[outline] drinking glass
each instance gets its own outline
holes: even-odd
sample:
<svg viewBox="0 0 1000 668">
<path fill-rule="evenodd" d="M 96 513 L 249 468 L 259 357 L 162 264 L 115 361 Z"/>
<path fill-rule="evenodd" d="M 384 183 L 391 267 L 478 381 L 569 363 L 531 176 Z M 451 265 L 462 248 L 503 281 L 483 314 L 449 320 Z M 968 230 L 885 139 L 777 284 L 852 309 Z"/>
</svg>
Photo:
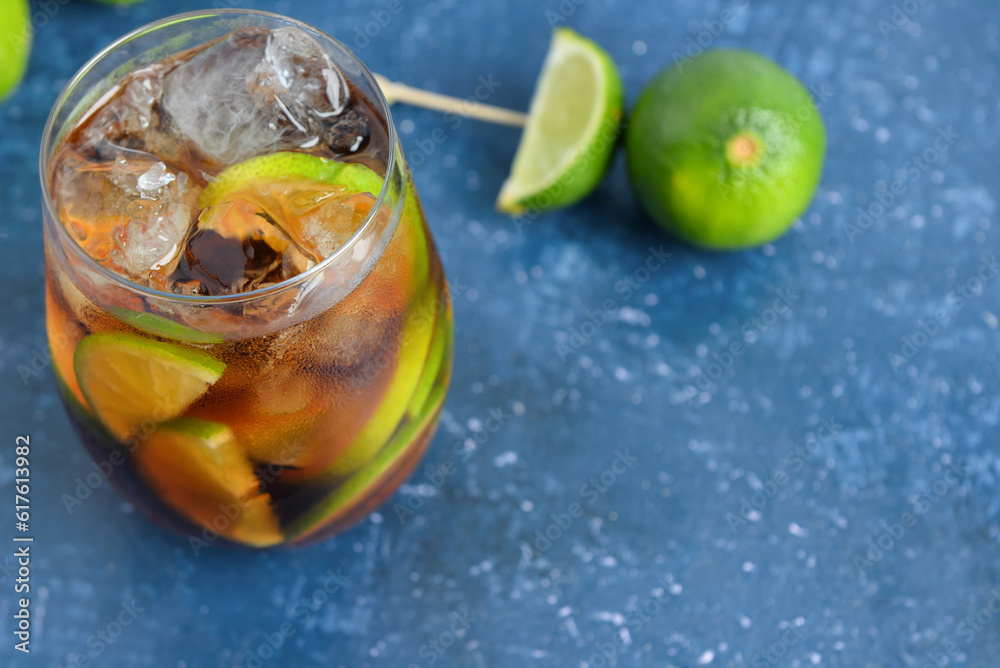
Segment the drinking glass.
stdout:
<svg viewBox="0 0 1000 668">
<path fill-rule="evenodd" d="M 381 505 L 413 470 L 432 439 L 452 368 L 452 310 L 447 284 L 386 103 L 373 75 L 344 45 L 312 26 L 267 12 L 220 10 L 172 16 L 138 29 L 105 48 L 75 75 L 55 103 L 44 132 L 40 157 L 43 197 L 47 330 L 55 376 L 71 422 L 93 460 L 95 472 L 81 478 L 90 487 L 107 478 L 137 508 L 156 522 L 188 535 L 197 548 L 216 540 L 256 547 L 313 542 L 345 529 Z M 335 202 L 333 225 L 342 235 L 316 262 L 293 258 L 262 212 L 252 218 L 266 231 L 220 228 L 239 207 L 232 203 L 209 224 L 198 220 L 202 242 L 211 234 L 242 247 L 248 258 L 242 292 L 197 280 L 164 279 L 149 252 L 159 252 L 156 228 L 188 215 L 195 188 L 201 207 L 210 188 L 225 190 L 227 161 L 245 162 L 276 151 L 309 155 L 315 146 L 287 144 L 298 122 L 287 108 L 322 92 L 330 99 L 348 94 L 352 113 L 308 110 L 309 122 L 334 118 L 321 132 L 335 154 L 322 164 L 345 163 L 369 180 L 343 177 L 325 187 L 312 176 L 310 202 Z M 209 45 L 241 68 L 240 43 L 261 51 L 262 40 L 281 86 L 262 103 L 258 81 L 245 84 L 257 101 L 249 123 L 266 120 L 286 134 L 270 146 L 227 107 L 233 88 L 200 75 L 182 85 L 210 85 L 207 102 L 191 93 L 190 104 L 228 117 L 209 116 L 197 122 L 246 132 L 246 139 L 219 145 L 207 131 L 193 139 L 179 130 L 193 123 L 160 74 Z M 279 159 L 255 176 L 254 187 L 288 204 L 303 197 Z M 116 105 L 153 79 L 149 115 Z M 326 92 L 291 81 L 314 61 L 322 63 Z M 195 233 L 189 230 L 174 258 L 196 274 Z M 301 260 L 304 271 L 276 278 L 254 264 L 273 260 L 280 267 Z M 312 44 L 319 44 L 329 61 L 315 55 Z M 72 499 L 81 504 L 88 494 L 78 489 Z M 310 157 L 293 165 L 320 164 Z"/>
</svg>

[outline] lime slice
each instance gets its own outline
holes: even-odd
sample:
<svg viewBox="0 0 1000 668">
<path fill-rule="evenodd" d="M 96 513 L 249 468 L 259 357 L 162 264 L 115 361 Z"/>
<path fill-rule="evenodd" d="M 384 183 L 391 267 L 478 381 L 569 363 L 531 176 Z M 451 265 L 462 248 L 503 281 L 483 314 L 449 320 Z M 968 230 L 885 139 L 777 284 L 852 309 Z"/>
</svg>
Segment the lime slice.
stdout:
<svg viewBox="0 0 1000 668">
<path fill-rule="evenodd" d="M 434 313 L 436 291 L 427 289 L 421 300 L 413 306 L 412 317 L 403 330 L 399 347 L 398 360 L 391 383 L 379 402 L 378 407 L 351 446 L 328 470 L 336 476 L 347 476 L 360 468 L 378 454 L 403 419 L 424 375 L 434 333 L 437 326 L 444 322 L 444 317 L 427 317 L 427 313 Z"/>
<path fill-rule="evenodd" d="M 159 337 L 188 343 L 209 344 L 219 343 L 223 341 L 223 337 L 218 334 L 202 332 L 185 326 L 154 313 L 148 312 L 136 311 L 119 307 L 110 307 L 108 311 L 124 322 L 139 330 Z"/>
<path fill-rule="evenodd" d="M 219 174 L 216 180 L 204 189 L 199 198 L 199 207 L 206 208 L 227 200 L 235 194 L 253 189 L 255 183 L 269 184 L 286 181 L 311 181 L 344 187 L 346 191 L 353 193 L 368 192 L 377 197 L 384 179 L 367 166 L 357 163 L 346 163 L 308 154 L 292 152 L 280 152 L 253 158 L 229 167 Z"/>
<path fill-rule="evenodd" d="M 543 211 L 567 206 L 580 200 L 595 188 L 605 173 L 618 138 L 623 104 L 623 85 L 615 64 L 601 47 L 567 28 L 556 28 L 530 106 L 528 120 L 515 155 L 511 173 L 501 188 L 496 207 L 505 213 L 520 214 L 527 209 Z"/>
<path fill-rule="evenodd" d="M 410 447 L 418 436 L 430 427 L 438 417 L 439 410 L 447 390 L 447 382 L 435 386 L 426 403 L 430 410 L 419 419 L 408 421 L 401 426 L 378 455 L 354 475 L 339 485 L 310 511 L 287 528 L 287 536 L 299 539 L 315 530 L 327 525 L 355 506 L 355 502 L 366 498 L 379 484 L 392 467 Z"/>
<path fill-rule="evenodd" d="M 192 418 L 179 418 L 162 424 L 140 444 L 135 454 L 137 467 L 161 498 L 186 517 L 201 526 L 211 529 L 232 540 L 257 547 L 265 547 L 281 542 L 283 538 L 276 515 L 271 508 L 269 495 L 260 493 L 258 480 L 250 463 L 243 455 L 228 427 L 219 423 Z"/>
<path fill-rule="evenodd" d="M 434 389 L 442 365 L 451 363 L 453 329 L 451 322 L 451 310 L 441 316 L 443 320 L 436 329 L 418 386 L 409 403 L 406 412 L 409 417 L 422 416 L 424 407 L 428 404 L 428 399 Z M 447 387 L 447 377 L 443 383 Z"/>
<path fill-rule="evenodd" d="M 225 364 L 203 353 L 133 335 L 120 334 L 93 334 L 82 339 L 74 356 L 74 369 L 83 393 L 91 407 L 113 435 L 123 441 L 145 421 L 151 419 L 160 422 L 176 417 L 218 380 L 225 368 Z"/>
</svg>

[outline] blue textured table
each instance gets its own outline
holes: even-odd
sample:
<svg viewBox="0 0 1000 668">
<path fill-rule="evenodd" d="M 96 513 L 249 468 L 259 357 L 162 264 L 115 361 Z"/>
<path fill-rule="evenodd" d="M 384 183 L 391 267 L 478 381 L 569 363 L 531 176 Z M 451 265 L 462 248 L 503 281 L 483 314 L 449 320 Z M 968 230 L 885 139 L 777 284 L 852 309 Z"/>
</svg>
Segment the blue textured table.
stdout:
<svg viewBox="0 0 1000 668">
<path fill-rule="evenodd" d="M 517 130 L 468 122 L 455 127 L 433 112 L 398 107 L 394 116 L 456 295 L 456 368 L 443 422 L 424 464 L 391 502 L 416 509 L 403 515 L 388 507 L 342 536 L 303 550 L 256 553 L 212 547 L 195 554 L 186 541 L 152 526 L 104 484 L 69 513 L 61 500 L 94 470 L 66 420 L 45 360 L 39 191 L 35 157 L 45 117 L 59 90 L 84 61 L 124 31 L 202 2 L 152 0 L 128 9 L 57 0 L 35 5 L 39 28 L 27 82 L 0 110 L 0 244 L 2 413 L 0 559 L 0 666 L 86 666 L 175 668 L 274 666 L 863 666 L 996 665 L 1000 652 L 1000 466 L 998 457 L 1000 302 L 991 253 L 996 247 L 999 28 L 994 3 L 854 0 L 810 3 L 576 0 L 486 3 L 402 0 L 386 15 L 387 2 L 249 2 L 311 22 L 349 44 L 372 69 L 411 84 L 463 97 L 492 80 L 491 104 L 525 109 L 554 23 L 570 26 L 604 44 L 621 67 L 630 103 L 654 72 L 697 45 L 748 47 L 778 60 L 817 94 L 830 136 L 826 171 L 816 199 L 793 231 L 774 244 L 745 253 L 709 254 L 676 243 L 655 230 L 631 194 L 621 154 L 600 190 L 582 204 L 519 227 L 492 208 L 518 139 Z M 30 433 L 33 453 L 32 654 L 14 652 L 13 451 L 19 433 Z M 878 190 L 899 176 L 902 191 L 890 196 Z"/>
</svg>

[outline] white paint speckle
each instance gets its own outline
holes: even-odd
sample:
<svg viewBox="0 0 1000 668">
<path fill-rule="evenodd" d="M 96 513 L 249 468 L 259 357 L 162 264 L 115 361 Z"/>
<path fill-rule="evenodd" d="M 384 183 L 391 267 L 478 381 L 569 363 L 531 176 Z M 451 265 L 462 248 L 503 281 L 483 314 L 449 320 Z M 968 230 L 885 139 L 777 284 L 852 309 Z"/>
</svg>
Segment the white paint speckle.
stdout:
<svg viewBox="0 0 1000 668">
<path fill-rule="evenodd" d="M 622 306 L 619 310 L 617 316 L 620 321 L 626 324 L 644 326 L 648 327 L 651 323 L 651 319 L 649 315 L 642 310 L 627 306 Z"/>
<path fill-rule="evenodd" d="M 625 621 L 624 615 L 616 612 L 602 611 L 596 614 L 595 617 L 598 621 L 610 622 L 616 626 L 622 626 Z"/>
<path fill-rule="evenodd" d="M 715 652 L 711 650 L 707 650 L 698 657 L 697 662 L 700 665 L 705 665 L 710 663 L 714 660 Z"/>
<path fill-rule="evenodd" d="M 499 468 L 502 468 L 517 463 L 518 459 L 518 454 L 512 451 L 507 451 L 497 456 L 494 460 L 494 465 Z"/>
<path fill-rule="evenodd" d="M 794 522 L 789 524 L 788 529 L 789 533 L 797 537 L 803 538 L 808 536 L 809 534 L 808 530 L 802 527 L 796 523 Z"/>
</svg>

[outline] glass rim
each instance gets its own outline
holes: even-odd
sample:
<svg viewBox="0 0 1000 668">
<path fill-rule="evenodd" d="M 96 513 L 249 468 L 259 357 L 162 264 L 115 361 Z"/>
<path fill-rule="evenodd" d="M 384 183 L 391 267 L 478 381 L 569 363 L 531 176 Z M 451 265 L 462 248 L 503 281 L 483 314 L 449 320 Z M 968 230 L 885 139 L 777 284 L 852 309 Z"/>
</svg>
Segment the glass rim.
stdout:
<svg viewBox="0 0 1000 668">
<path fill-rule="evenodd" d="M 372 226 L 385 202 L 389 181 L 397 167 L 397 136 L 388 103 L 380 86 L 372 73 L 356 54 L 342 42 L 315 26 L 293 18 L 267 11 L 232 8 L 189 11 L 168 16 L 143 25 L 119 37 L 88 60 L 68 81 L 53 104 L 44 127 L 39 157 L 39 173 L 41 182 L 43 205 L 49 220 L 58 230 L 57 234 L 88 269 L 114 284 L 145 297 L 164 302 L 207 306 L 240 303 L 274 295 L 306 284 L 352 250 Z M 242 16 L 258 16 L 287 23 L 318 34 L 341 50 L 359 68 L 362 75 L 374 92 L 374 99 L 370 100 L 384 116 L 387 127 L 389 154 L 380 191 L 365 218 L 348 239 L 330 255 L 301 273 L 269 286 L 245 292 L 220 295 L 185 295 L 163 291 L 136 282 L 109 269 L 90 256 L 70 233 L 57 214 L 49 187 L 48 169 L 51 164 L 56 118 L 65 105 L 70 95 L 83 78 L 121 46 L 142 35 L 178 22 L 225 15 Z"/>
</svg>

